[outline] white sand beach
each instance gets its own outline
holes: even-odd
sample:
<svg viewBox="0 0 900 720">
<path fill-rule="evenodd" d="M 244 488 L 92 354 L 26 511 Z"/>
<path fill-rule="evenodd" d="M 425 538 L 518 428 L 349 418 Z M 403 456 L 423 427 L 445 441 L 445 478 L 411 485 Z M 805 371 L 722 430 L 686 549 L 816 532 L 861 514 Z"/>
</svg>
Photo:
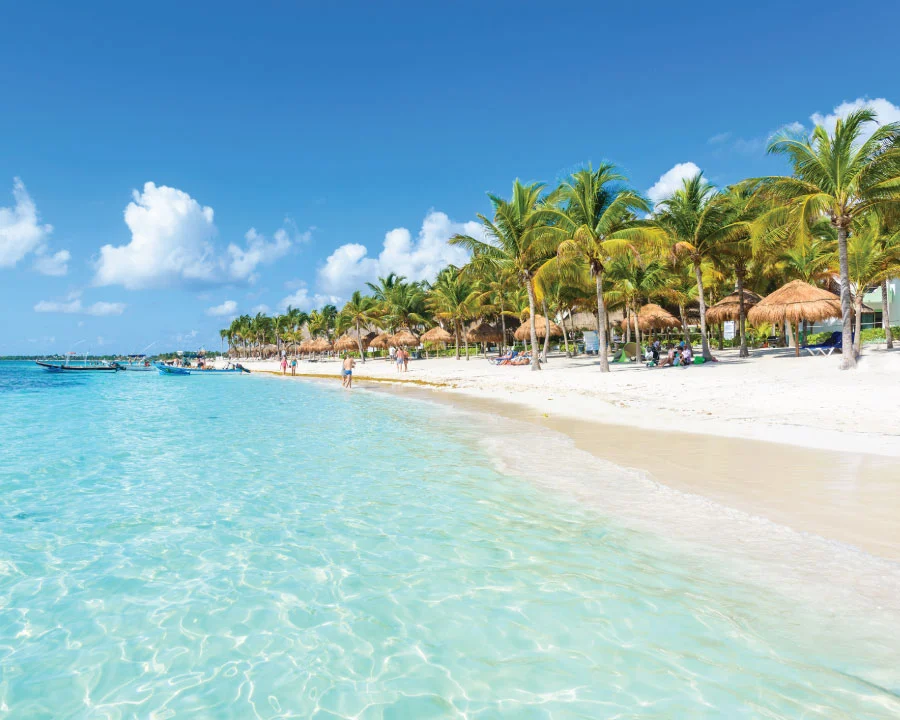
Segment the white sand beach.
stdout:
<svg viewBox="0 0 900 720">
<path fill-rule="evenodd" d="M 794 357 L 791 350 L 756 351 L 750 360 L 741 360 L 733 350 L 719 353 L 719 363 L 687 368 L 645 368 L 642 364 L 614 365 L 610 374 L 600 374 L 595 357 L 568 358 L 552 355 L 540 373 L 526 367 L 496 367 L 483 358 L 411 360 L 408 373 L 397 373 L 393 364 L 377 358 L 356 366 L 355 381 L 359 387 L 381 388 L 464 405 L 472 409 L 536 423 L 571 436 L 579 448 L 620 465 L 648 471 L 659 482 L 803 532 L 809 532 L 895 561 L 900 560 L 900 461 L 900 417 L 895 411 L 900 403 L 900 354 L 868 348 L 857 370 L 841 372 L 836 357 Z M 298 363 L 297 376 L 337 379 L 340 365 L 336 360 Z M 244 362 L 251 370 L 280 372 L 276 361 Z"/>
</svg>

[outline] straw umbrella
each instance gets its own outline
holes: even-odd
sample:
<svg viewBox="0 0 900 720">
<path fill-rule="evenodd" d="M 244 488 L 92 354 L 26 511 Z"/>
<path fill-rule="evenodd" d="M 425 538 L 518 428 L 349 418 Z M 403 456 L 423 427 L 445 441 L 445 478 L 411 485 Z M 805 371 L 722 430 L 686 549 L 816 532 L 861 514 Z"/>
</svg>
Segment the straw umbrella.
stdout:
<svg viewBox="0 0 900 720">
<path fill-rule="evenodd" d="M 382 333 L 375 336 L 369 343 L 369 347 L 379 349 L 387 349 L 390 344 L 390 335 L 387 333 Z M 388 359 L 387 357 L 384 359 Z"/>
<path fill-rule="evenodd" d="M 329 351 L 333 349 L 333 345 L 329 340 L 322 338 L 311 341 L 310 347 L 311 351 L 317 353 L 324 353 Z"/>
<path fill-rule="evenodd" d="M 723 298 L 707 310 L 707 323 L 716 324 L 722 324 L 727 321 L 739 321 L 738 329 L 741 346 L 741 357 L 747 357 L 744 323 L 747 311 L 761 301 L 761 296 L 749 290 L 743 289 L 742 292 L 735 292 Z"/>
<path fill-rule="evenodd" d="M 497 328 L 485 322 L 482 322 L 477 325 L 468 331 L 466 335 L 468 342 L 482 343 L 483 353 L 486 357 L 486 347 L 489 342 L 500 342 L 502 339 L 502 332 Z"/>
<path fill-rule="evenodd" d="M 546 337 L 548 324 L 546 318 L 540 315 L 535 315 L 535 327 L 537 336 L 540 338 Z M 528 323 L 523 323 L 516 331 L 514 335 L 515 339 L 523 341 L 530 337 L 530 328 Z M 559 337 L 563 335 L 562 328 L 551 320 L 550 325 L 550 337 Z"/>
<path fill-rule="evenodd" d="M 420 336 L 421 343 L 432 343 L 447 346 L 445 345 L 454 339 L 452 335 L 445 329 L 439 326 L 436 326 Z M 427 348 L 426 350 L 426 358 L 427 356 Z"/>
<path fill-rule="evenodd" d="M 833 293 L 800 280 L 794 280 L 764 298 L 749 311 L 748 318 L 752 324 L 768 323 L 775 324 L 780 323 L 793 324 L 797 326 L 795 337 L 795 353 L 798 357 L 800 353 L 799 340 L 799 323 L 804 320 L 812 322 L 832 318 L 842 317 L 840 298 Z"/>
<path fill-rule="evenodd" d="M 348 333 L 342 336 L 335 341 L 333 346 L 335 351 L 341 352 L 354 350 L 358 350 L 358 345 L 357 340 Z"/>
<path fill-rule="evenodd" d="M 390 342 L 397 347 L 415 347 L 420 343 L 419 338 L 407 328 L 403 328 L 397 333 L 390 337 Z"/>
</svg>

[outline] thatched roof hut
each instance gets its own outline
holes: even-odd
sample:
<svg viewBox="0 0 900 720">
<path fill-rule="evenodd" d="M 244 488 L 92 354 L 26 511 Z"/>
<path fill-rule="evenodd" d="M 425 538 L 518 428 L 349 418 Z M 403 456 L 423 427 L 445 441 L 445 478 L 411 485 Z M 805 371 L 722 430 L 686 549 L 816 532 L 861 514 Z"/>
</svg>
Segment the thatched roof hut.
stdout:
<svg viewBox="0 0 900 720">
<path fill-rule="evenodd" d="M 654 330 L 659 330 L 677 328 L 681 326 L 680 321 L 673 315 L 658 305 L 650 303 L 641 307 L 637 317 L 639 329 L 643 332 Z M 630 323 L 633 327 L 634 319 L 626 316 L 621 322 L 622 330 L 626 329 L 626 324 Z"/>
<path fill-rule="evenodd" d="M 530 319 L 524 321 L 516 331 L 514 335 L 515 339 L 522 341 L 526 340 L 530 338 Z M 547 319 L 540 315 L 535 315 L 535 321 L 536 333 L 539 338 L 544 338 L 547 334 Z M 551 337 L 558 337 L 564 335 L 560 326 L 551 321 L 549 333 Z"/>
<path fill-rule="evenodd" d="M 396 347 L 415 347 L 420 343 L 419 338 L 407 328 L 403 328 L 397 333 L 390 337 L 390 343 Z"/>
<path fill-rule="evenodd" d="M 814 322 L 831 318 L 840 318 L 842 314 L 839 297 L 833 293 L 800 280 L 794 280 L 764 298 L 748 312 L 748 320 L 754 324 L 768 323 L 775 324 L 784 322 L 798 325 L 802 321 Z M 794 335 L 795 353 L 798 357 L 800 353 L 799 340 L 799 331 Z"/>
<path fill-rule="evenodd" d="M 469 342 L 481 343 L 486 342 L 500 342 L 502 338 L 501 330 L 483 321 L 468 331 L 466 337 Z"/>
<path fill-rule="evenodd" d="M 448 343 L 454 341 L 454 336 L 442 327 L 436 326 L 419 337 L 422 342 L 435 343 Z"/>
<path fill-rule="evenodd" d="M 748 318 L 753 324 L 790 322 L 794 324 L 804 320 L 814 322 L 830 318 L 841 318 L 840 298 L 833 293 L 800 280 L 794 280 L 764 298 L 749 311 Z"/>
<path fill-rule="evenodd" d="M 348 351 L 357 351 L 359 347 L 356 337 L 354 337 L 347 333 L 342 336 L 335 341 L 333 346 L 334 350 L 339 352 Z M 365 348 L 365 343 L 363 343 L 363 347 Z"/>
<path fill-rule="evenodd" d="M 706 317 L 708 323 L 717 324 L 733 320 L 739 320 L 740 314 L 740 295 L 737 291 L 725 297 L 708 309 Z M 744 289 L 743 293 L 745 312 L 759 303 L 763 298 L 754 292 Z"/>
<path fill-rule="evenodd" d="M 381 333 L 375 337 L 369 342 L 369 346 L 378 349 L 386 349 L 390 344 L 390 335 L 387 333 Z"/>
<path fill-rule="evenodd" d="M 301 353 L 306 353 L 313 352 L 312 346 L 315 340 L 309 339 L 310 340 L 305 340 L 300 343 L 297 350 Z"/>
<path fill-rule="evenodd" d="M 333 344 L 329 340 L 322 338 L 314 340 L 310 342 L 310 351 L 318 353 L 323 352 L 327 352 L 333 349 Z"/>
</svg>

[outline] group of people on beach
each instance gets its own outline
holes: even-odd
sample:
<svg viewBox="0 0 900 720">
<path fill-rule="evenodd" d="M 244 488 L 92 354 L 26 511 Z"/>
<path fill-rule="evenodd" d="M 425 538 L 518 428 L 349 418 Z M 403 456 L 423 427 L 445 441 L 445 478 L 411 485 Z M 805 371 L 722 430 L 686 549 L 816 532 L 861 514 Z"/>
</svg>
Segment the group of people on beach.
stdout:
<svg viewBox="0 0 900 720">
<path fill-rule="evenodd" d="M 690 344 L 681 341 L 677 346 L 672 343 L 668 344 L 665 358 L 660 361 L 662 346 L 660 340 L 656 339 L 648 348 L 645 357 L 647 367 L 661 367 L 674 366 L 687 367 L 693 363 L 694 359 L 693 352 Z"/>
<path fill-rule="evenodd" d="M 410 354 L 406 349 L 390 347 L 389 352 L 391 360 L 395 362 L 396 366 L 397 372 L 408 372 L 408 363 L 410 358 Z"/>
<path fill-rule="evenodd" d="M 296 375 L 297 363 L 298 362 L 296 357 L 293 357 L 289 362 L 287 358 L 286 353 L 282 352 L 282 355 L 280 364 L 283 376 L 285 374 L 289 365 L 291 369 L 291 375 L 294 376 Z"/>
</svg>

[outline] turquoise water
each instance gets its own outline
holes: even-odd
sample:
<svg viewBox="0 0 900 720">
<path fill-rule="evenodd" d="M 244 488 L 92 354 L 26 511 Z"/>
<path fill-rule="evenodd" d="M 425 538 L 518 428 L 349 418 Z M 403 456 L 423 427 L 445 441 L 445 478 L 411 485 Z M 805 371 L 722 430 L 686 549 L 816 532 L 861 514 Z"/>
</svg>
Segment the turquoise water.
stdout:
<svg viewBox="0 0 900 720">
<path fill-rule="evenodd" d="M 490 422 L 421 402 L 303 382 L 260 377 L 161 378 L 154 374 L 50 375 L 26 364 L 0 363 L 0 714 L 2 718 L 367 718 L 886 718 L 900 715 L 897 687 L 882 687 L 865 679 L 873 668 L 864 647 L 818 640 L 817 618 L 758 588 L 741 586 L 676 551 L 659 538 L 626 530 L 602 513 L 555 496 L 528 479 L 500 474 L 480 441 L 492 428 Z"/>
</svg>

